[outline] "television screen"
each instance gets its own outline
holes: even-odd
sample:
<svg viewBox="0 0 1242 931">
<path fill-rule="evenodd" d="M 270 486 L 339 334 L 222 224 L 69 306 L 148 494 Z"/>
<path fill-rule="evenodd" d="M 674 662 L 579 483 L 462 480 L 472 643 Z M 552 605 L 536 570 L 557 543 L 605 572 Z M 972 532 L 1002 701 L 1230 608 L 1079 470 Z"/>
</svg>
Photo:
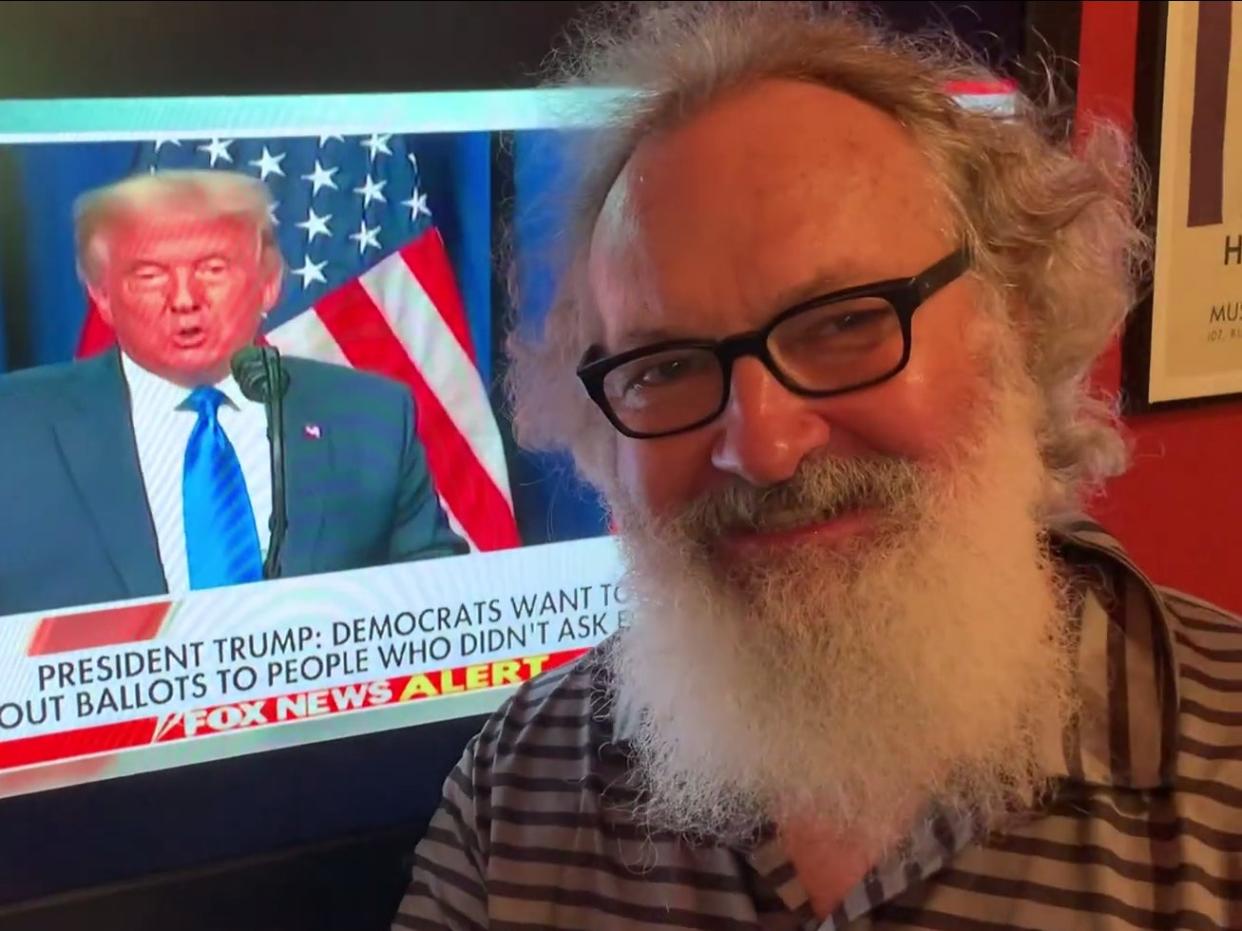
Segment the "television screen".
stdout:
<svg viewBox="0 0 1242 931">
<path fill-rule="evenodd" d="M 500 399 L 505 328 L 531 323 L 547 299 L 546 269 L 530 266 L 522 307 L 510 309 L 496 255 L 545 251 L 546 213 L 519 209 L 547 198 L 565 129 L 588 128 L 610 94 L 500 90 L 341 96 L 0 100 L 0 211 L 5 215 L 0 313 L 24 329 L 24 353 L 0 377 L 0 515 L 0 800 L 254 754 L 486 715 L 523 681 L 572 660 L 625 622 L 617 556 L 598 503 L 573 482 L 563 461 L 518 455 Z M 410 779 L 430 791 L 469 734 L 455 734 L 442 754 L 405 740 Z M 0 902 L 76 884 L 66 869 L 23 878 L 19 868 L 0 883 Z M 193 406 L 196 387 L 220 391 L 214 417 Z M 82 864 L 85 871 L 109 879 L 114 859 Z M 182 865 L 152 850 L 144 868 Z M 244 370 L 245 345 L 259 349 L 257 370 Z M 209 440 L 223 433 L 231 462 Z M 121 792 L 122 805 L 141 810 L 142 800 Z M 264 764 L 256 762 L 249 780 L 264 783 Z"/>
</svg>

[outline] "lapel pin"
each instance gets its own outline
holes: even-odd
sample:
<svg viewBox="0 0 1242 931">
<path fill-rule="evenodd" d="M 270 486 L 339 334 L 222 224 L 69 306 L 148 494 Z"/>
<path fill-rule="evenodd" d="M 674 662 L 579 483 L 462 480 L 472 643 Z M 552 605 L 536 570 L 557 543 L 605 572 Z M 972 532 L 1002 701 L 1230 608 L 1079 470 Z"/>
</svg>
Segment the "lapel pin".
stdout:
<svg viewBox="0 0 1242 931">
<path fill-rule="evenodd" d="M 309 423 L 304 426 L 304 436 L 310 439 L 317 440 L 321 438 L 322 434 L 319 424 Z"/>
</svg>

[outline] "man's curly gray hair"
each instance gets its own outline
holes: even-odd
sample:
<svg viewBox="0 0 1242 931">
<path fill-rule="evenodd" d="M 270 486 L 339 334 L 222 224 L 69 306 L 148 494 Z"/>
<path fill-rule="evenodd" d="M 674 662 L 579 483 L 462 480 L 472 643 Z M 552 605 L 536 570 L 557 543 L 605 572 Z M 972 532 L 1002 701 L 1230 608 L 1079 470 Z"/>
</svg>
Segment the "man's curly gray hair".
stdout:
<svg viewBox="0 0 1242 931">
<path fill-rule="evenodd" d="M 1112 403 L 1092 392 L 1088 373 L 1120 329 L 1134 298 L 1134 283 L 1148 255 L 1148 244 L 1136 221 L 1141 211 L 1141 175 L 1125 135 L 1100 120 L 1071 140 L 1054 105 L 1020 97 L 1012 114 L 972 111 L 958 104 L 948 89 L 954 81 L 995 80 L 995 76 L 953 39 L 898 34 L 850 6 L 783 2 L 635 3 L 608 7 L 579 24 L 571 47 L 553 61 L 560 86 L 607 86 L 631 89 L 569 163 L 577 174 L 571 187 L 558 290 L 539 334 L 515 330 L 509 342 L 508 388 L 518 440 L 529 449 L 570 450 L 583 477 L 606 490 L 613 480 L 615 436 L 574 377 L 580 356 L 602 333 L 585 274 L 586 251 L 604 198 L 642 139 L 681 124 L 729 91 L 769 78 L 798 79 L 837 89 L 881 109 L 902 124 L 926 152 L 944 188 L 962 239 L 973 255 L 974 269 L 1022 337 L 1028 373 L 1043 395 L 1042 454 L 1059 493 L 1050 508 L 1075 507 L 1092 489 L 1126 468 L 1128 453 Z"/>
</svg>

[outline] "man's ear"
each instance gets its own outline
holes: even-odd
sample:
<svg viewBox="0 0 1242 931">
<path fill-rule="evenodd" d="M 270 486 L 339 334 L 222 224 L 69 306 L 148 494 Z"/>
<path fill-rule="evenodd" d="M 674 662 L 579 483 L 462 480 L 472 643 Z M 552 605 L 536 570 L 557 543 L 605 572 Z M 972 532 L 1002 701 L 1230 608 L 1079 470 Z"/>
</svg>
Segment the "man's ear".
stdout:
<svg viewBox="0 0 1242 931">
<path fill-rule="evenodd" d="M 109 300 L 104 291 L 99 287 L 97 282 L 84 278 L 86 291 L 91 301 L 97 309 L 101 317 L 109 327 L 113 327 L 113 316 Z"/>
<path fill-rule="evenodd" d="M 261 312 L 265 314 L 269 313 L 279 301 L 283 285 L 284 271 L 281 262 L 271 262 L 272 266 L 267 273 L 267 278 L 263 285 L 261 295 Z"/>
</svg>

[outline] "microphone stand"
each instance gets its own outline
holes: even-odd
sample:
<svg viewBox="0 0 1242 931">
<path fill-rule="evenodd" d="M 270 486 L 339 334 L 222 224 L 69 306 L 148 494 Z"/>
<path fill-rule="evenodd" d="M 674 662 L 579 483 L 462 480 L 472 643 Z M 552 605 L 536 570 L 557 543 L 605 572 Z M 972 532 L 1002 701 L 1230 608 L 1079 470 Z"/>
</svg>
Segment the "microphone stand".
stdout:
<svg viewBox="0 0 1242 931">
<path fill-rule="evenodd" d="M 268 550 L 264 565 L 264 578 L 269 579 L 280 577 L 280 553 L 287 527 L 284 456 L 285 428 L 283 417 L 284 376 L 277 349 L 265 346 L 261 351 L 267 389 L 264 401 L 267 415 L 272 487 L 272 508 L 269 523 L 270 536 Z"/>
</svg>

